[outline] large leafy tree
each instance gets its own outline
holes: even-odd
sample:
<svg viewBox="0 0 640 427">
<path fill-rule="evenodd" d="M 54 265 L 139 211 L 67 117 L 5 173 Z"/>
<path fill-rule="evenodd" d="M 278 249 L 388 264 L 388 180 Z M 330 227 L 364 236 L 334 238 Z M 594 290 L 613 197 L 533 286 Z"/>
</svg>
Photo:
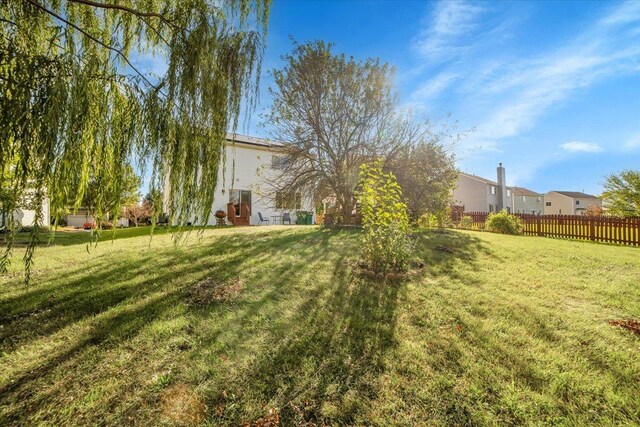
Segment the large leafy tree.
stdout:
<svg viewBox="0 0 640 427">
<path fill-rule="evenodd" d="M 336 197 L 338 220 L 348 222 L 356 203 L 355 190 L 358 183 L 360 166 L 368 160 L 391 157 L 403 146 L 420 140 L 427 130 L 398 113 L 397 102 L 392 83 L 393 69 L 387 64 L 381 64 L 376 58 L 359 61 L 333 52 L 333 45 L 318 41 L 304 44 L 295 44 L 292 52 L 284 57 L 285 68 L 273 71 L 274 85 L 270 90 L 273 100 L 271 111 L 266 116 L 273 138 L 284 143 L 278 176 L 271 180 L 276 191 L 284 194 L 307 193 L 320 199 L 327 196 Z"/>
<path fill-rule="evenodd" d="M 88 209 L 89 214 L 93 215 L 97 206 L 101 207 L 103 211 L 109 213 L 110 218 L 117 220 L 121 212 L 121 208 L 138 203 L 141 196 L 139 189 L 142 183 L 141 179 L 135 172 L 134 168 L 130 165 L 126 165 L 124 172 L 121 178 L 115 182 L 105 183 L 108 184 L 115 184 L 115 186 L 111 186 L 94 179 L 90 179 L 82 201 L 82 206 Z"/>
<path fill-rule="evenodd" d="M 178 222 L 185 223 L 191 215 L 204 222 L 210 215 L 226 131 L 236 129 L 243 103 L 248 109 L 254 104 L 270 0 L 13 0 L 0 2 L 0 169 L 9 174 L 2 182 L 2 193 L 13 195 L 2 201 L 10 212 L 16 207 L 20 193 L 31 190 L 37 203 L 49 196 L 53 216 L 62 216 L 70 200 L 80 204 L 92 179 L 118 191 L 118 182 L 127 172 L 126 166 L 133 161 L 143 169 L 150 168 L 153 189 L 168 184 L 170 208 Z M 162 58 L 167 64 L 166 74 L 144 73 L 136 60 L 152 55 Z M 99 201 L 94 211 L 98 221 L 110 208 Z M 36 237 L 34 233 L 25 258 L 28 272 Z M 12 240 L 9 236 L 0 269 L 6 268 Z M 41 220 L 43 213 L 38 207 L 37 217 Z"/>
<path fill-rule="evenodd" d="M 421 215 L 428 212 L 436 214 L 444 212 L 451 202 L 452 191 L 455 187 L 458 172 L 455 166 L 455 158 L 453 152 L 453 145 L 459 136 L 450 136 L 446 133 L 433 133 L 428 140 L 421 141 L 414 145 L 409 145 L 405 147 L 387 163 L 387 168 L 393 172 L 403 191 L 411 219 L 415 221 Z"/>
<path fill-rule="evenodd" d="M 607 176 L 604 186 L 605 191 L 601 194 L 607 203 L 607 207 L 609 212 L 615 215 L 626 217 L 640 217 L 640 171 L 630 170 L 624 170 L 618 174 L 614 174 Z"/>
</svg>

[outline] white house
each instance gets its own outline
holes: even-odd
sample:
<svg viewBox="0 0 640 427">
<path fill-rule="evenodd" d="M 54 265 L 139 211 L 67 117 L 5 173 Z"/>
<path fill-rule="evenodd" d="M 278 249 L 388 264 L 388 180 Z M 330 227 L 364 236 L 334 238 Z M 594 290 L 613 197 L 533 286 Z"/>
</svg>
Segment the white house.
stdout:
<svg viewBox="0 0 640 427">
<path fill-rule="evenodd" d="M 454 205 L 463 206 L 466 212 L 497 212 L 505 209 L 511 213 L 513 205 L 511 188 L 506 186 L 506 175 L 505 170 L 501 162 L 497 168 L 497 182 L 474 175 L 462 172 L 459 173 L 456 187 L 453 191 L 453 201 Z"/>
<path fill-rule="evenodd" d="M 11 215 L 8 215 L 0 213 L 2 216 L 1 220 L 4 222 L 11 220 L 11 219 L 17 223 L 22 227 L 27 227 L 35 225 L 36 213 L 35 209 L 32 209 L 33 206 L 28 206 L 31 202 L 30 200 L 26 200 L 24 205 L 13 211 Z M 50 205 L 48 197 L 45 197 L 42 202 L 42 222 L 38 225 L 46 227 L 50 227 Z M 28 194 L 24 199 L 28 199 Z"/>
<path fill-rule="evenodd" d="M 602 202 L 600 198 L 582 192 L 560 191 L 551 191 L 545 194 L 545 201 L 544 214 L 551 214 L 574 215 L 582 215 L 591 204 L 602 208 Z"/>
<path fill-rule="evenodd" d="M 282 223 L 283 215 L 288 214 L 291 219 L 291 223 L 295 223 L 297 211 L 307 211 L 314 212 L 314 204 L 311 196 L 299 194 L 272 194 L 270 180 L 275 179 L 276 169 L 282 167 L 282 145 L 276 142 L 249 136 L 228 134 L 226 142 L 226 166 L 223 171 L 222 162 L 219 169 L 218 184 L 215 193 L 211 216 L 208 221 L 208 225 L 216 225 L 216 219 L 213 215 L 217 210 L 221 210 L 229 214 L 228 221 L 240 225 L 260 225 L 259 213 L 271 223 Z M 165 209 L 168 204 L 165 198 Z M 169 192 L 165 190 L 165 197 Z"/>
</svg>

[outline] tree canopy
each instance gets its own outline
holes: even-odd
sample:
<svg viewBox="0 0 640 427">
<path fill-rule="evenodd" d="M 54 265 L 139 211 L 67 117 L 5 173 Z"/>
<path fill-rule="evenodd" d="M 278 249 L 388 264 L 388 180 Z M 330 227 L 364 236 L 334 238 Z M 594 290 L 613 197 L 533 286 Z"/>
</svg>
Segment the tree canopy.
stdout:
<svg viewBox="0 0 640 427">
<path fill-rule="evenodd" d="M 17 207 L 19 195 L 31 190 L 37 202 L 49 197 L 52 217 L 64 215 L 70 199 L 80 205 L 92 179 L 120 194 L 124 190 L 120 183 L 132 162 L 151 173 L 151 188 L 168 187 L 171 212 L 178 223 L 186 223 L 192 215 L 203 223 L 210 216 L 226 131 L 235 131 L 243 105 L 249 110 L 254 104 L 268 18 L 269 0 L 17 0 L 0 2 L 0 168 L 2 175 L 3 208 L 11 212 Z M 136 62 L 152 55 L 159 57 L 168 65 L 163 75 L 142 72 Z M 35 227 L 25 259 L 28 272 L 39 227 Z M 11 235 L 5 241 L 6 249 L 0 261 L 0 271 L 6 268 L 12 244 Z M 104 201 L 98 201 L 94 214 L 99 221 L 110 210 Z M 42 223 L 42 210 L 36 202 L 38 223 Z"/>
<path fill-rule="evenodd" d="M 266 116 L 273 138 L 284 144 L 282 165 L 279 176 L 271 181 L 279 192 L 312 194 L 321 199 L 329 195 L 336 198 L 338 219 L 347 222 L 356 204 L 355 191 L 358 181 L 360 165 L 366 161 L 380 158 L 387 159 L 405 145 L 414 143 L 425 135 L 426 129 L 398 113 L 396 96 L 393 89 L 393 69 L 387 64 L 381 64 L 376 58 L 359 61 L 333 52 L 333 45 L 317 41 L 303 44 L 295 44 L 292 52 L 284 57 L 285 65 L 283 69 L 273 71 L 274 85 L 270 90 L 273 100 L 271 111 Z"/>
<path fill-rule="evenodd" d="M 614 174 L 607 176 L 604 186 L 604 191 L 602 196 L 607 203 L 608 212 L 614 215 L 626 217 L 640 217 L 640 171 L 630 170 L 624 170 L 618 174 Z"/>
<path fill-rule="evenodd" d="M 411 219 L 415 221 L 421 215 L 428 212 L 435 214 L 442 213 L 451 205 L 452 191 L 455 187 L 458 174 L 455 164 L 455 158 L 453 152 L 453 146 L 460 136 L 458 135 L 453 136 L 445 132 L 431 133 L 428 140 L 421 141 L 414 145 L 408 145 L 401 150 L 388 162 L 387 168 L 394 173 L 401 188 L 408 208 Z"/>
</svg>

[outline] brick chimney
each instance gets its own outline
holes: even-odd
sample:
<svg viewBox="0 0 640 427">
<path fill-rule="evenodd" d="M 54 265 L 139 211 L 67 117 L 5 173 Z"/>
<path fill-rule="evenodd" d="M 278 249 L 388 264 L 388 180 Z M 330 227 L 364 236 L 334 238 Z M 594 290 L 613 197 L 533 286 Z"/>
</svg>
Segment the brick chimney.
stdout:
<svg viewBox="0 0 640 427">
<path fill-rule="evenodd" d="M 497 200 L 496 211 L 500 211 L 507 208 L 507 197 L 506 174 L 505 169 L 500 162 L 497 168 L 497 181 L 498 185 L 497 194 Z"/>
</svg>

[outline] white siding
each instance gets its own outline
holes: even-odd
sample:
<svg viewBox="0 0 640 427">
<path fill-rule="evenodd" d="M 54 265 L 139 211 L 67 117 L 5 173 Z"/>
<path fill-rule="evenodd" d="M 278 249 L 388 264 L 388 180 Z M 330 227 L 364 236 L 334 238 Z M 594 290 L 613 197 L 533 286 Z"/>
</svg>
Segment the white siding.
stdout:
<svg viewBox="0 0 640 427">
<path fill-rule="evenodd" d="M 34 225 L 35 218 L 36 214 L 35 210 L 25 209 L 19 208 L 14 211 L 13 216 L 14 219 L 20 222 L 21 226 L 25 227 Z M 43 201 L 42 206 L 43 218 L 41 226 L 45 226 L 46 227 L 50 226 L 50 214 L 49 201 L 47 197 Z"/>
<path fill-rule="evenodd" d="M 296 209 L 276 209 L 274 197 L 268 195 L 270 188 L 269 183 L 275 174 L 272 168 L 272 156 L 277 155 L 277 149 L 240 143 L 236 143 L 233 147 L 230 143 L 226 147 L 226 167 L 224 172 L 221 164 L 218 177 L 218 185 L 216 189 L 212 209 L 212 213 L 208 221 L 208 225 L 216 225 L 216 219 L 213 214 L 218 210 L 223 210 L 226 214 L 230 190 L 250 190 L 252 203 L 250 225 L 259 225 L 259 212 L 271 221 L 273 215 L 281 215 L 285 212 L 291 213 L 292 223 L 295 222 L 295 215 Z M 303 195 L 301 210 L 314 212 L 315 217 L 313 202 L 310 198 Z"/>
</svg>

